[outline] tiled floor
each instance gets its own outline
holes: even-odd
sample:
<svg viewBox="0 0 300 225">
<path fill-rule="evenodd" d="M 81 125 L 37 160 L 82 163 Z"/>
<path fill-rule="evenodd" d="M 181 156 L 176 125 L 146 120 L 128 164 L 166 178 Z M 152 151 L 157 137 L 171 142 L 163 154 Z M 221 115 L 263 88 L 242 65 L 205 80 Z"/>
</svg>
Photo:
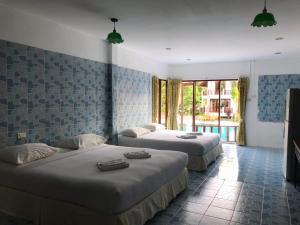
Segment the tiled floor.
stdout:
<svg viewBox="0 0 300 225">
<path fill-rule="evenodd" d="M 194 172 L 190 172 L 190 184 L 188 190 L 182 193 L 178 198 L 174 200 L 166 210 L 158 214 L 145 225 L 230 225 L 255 224 L 267 225 L 271 224 L 284 225 L 300 225 L 300 190 L 296 191 L 292 185 L 285 182 L 281 174 L 282 162 L 282 156 L 280 151 L 272 149 L 239 147 L 234 145 L 223 145 L 224 149 L 224 155 L 219 158 L 215 164 L 211 165 L 207 171 L 202 173 Z"/>
<path fill-rule="evenodd" d="M 190 172 L 190 183 L 188 189 L 177 197 L 169 206 L 166 210 L 157 214 L 153 219 L 146 223 L 146 225 L 228 225 L 256 224 L 267 225 L 271 224 L 284 225 L 300 225 L 300 190 L 295 190 L 292 185 L 285 182 L 281 175 L 281 162 L 282 156 L 280 151 L 271 149 L 239 147 L 234 145 L 224 145 L 224 154 L 218 159 L 216 163 L 212 164 L 207 171 L 202 173 L 196 172 Z M 31 223 L 0 214 L 0 225 L 29 225 Z"/>
</svg>

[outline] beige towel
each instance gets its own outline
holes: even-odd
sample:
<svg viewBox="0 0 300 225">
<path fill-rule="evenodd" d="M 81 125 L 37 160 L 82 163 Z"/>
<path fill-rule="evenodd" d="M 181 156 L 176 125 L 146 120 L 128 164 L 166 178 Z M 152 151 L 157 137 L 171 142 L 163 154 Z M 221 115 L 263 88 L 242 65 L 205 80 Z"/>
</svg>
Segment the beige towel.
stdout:
<svg viewBox="0 0 300 225">
<path fill-rule="evenodd" d="M 201 132 L 190 132 L 185 134 L 189 135 L 193 135 L 200 136 L 204 134 Z"/>
<path fill-rule="evenodd" d="M 149 158 L 152 156 L 149 153 L 143 150 L 143 151 L 134 152 L 130 152 L 124 153 L 124 156 L 129 159 L 142 159 Z"/>
<path fill-rule="evenodd" d="M 119 169 L 125 168 L 129 167 L 129 163 L 124 161 L 123 159 L 116 159 L 118 160 L 114 160 L 103 162 L 99 162 L 97 163 L 97 167 L 102 171 L 107 171 Z"/>
<path fill-rule="evenodd" d="M 185 135 L 180 135 L 176 136 L 177 138 L 186 139 L 195 139 L 198 137 L 195 135 L 191 135 L 187 134 Z"/>
</svg>

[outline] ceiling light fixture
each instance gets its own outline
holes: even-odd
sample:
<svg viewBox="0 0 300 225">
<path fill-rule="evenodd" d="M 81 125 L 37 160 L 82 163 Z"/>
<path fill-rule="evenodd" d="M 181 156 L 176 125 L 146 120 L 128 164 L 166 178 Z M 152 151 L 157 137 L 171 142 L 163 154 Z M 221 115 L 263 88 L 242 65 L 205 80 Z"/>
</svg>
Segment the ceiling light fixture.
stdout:
<svg viewBox="0 0 300 225">
<path fill-rule="evenodd" d="M 258 14 L 254 19 L 254 20 L 251 25 L 254 27 L 264 27 L 276 25 L 277 23 L 275 19 L 273 14 L 268 12 L 266 6 L 266 0 L 265 1 L 265 5 L 262 13 Z"/>
<path fill-rule="evenodd" d="M 191 61 L 193 59 L 187 58 L 186 61 Z"/>
<path fill-rule="evenodd" d="M 111 18 L 111 22 L 115 23 L 114 24 L 114 27 L 113 32 L 109 33 L 107 37 L 107 41 L 110 43 L 115 44 L 119 44 L 124 42 L 124 41 L 120 33 L 116 32 L 115 25 L 116 22 L 118 22 L 118 19 L 114 18 Z"/>
<path fill-rule="evenodd" d="M 277 55 L 281 55 L 283 53 L 281 52 L 276 52 L 273 54 Z"/>
<path fill-rule="evenodd" d="M 168 51 L 169 51 L 173 48 L 168 47 L 166 48 L 164 49 Z"/>
<path fill-rule="evenodd" d="M 275 40 L 279 41 L 285 39 L 282 37 L 279 37 L 275 38 Z"/>
</svg>

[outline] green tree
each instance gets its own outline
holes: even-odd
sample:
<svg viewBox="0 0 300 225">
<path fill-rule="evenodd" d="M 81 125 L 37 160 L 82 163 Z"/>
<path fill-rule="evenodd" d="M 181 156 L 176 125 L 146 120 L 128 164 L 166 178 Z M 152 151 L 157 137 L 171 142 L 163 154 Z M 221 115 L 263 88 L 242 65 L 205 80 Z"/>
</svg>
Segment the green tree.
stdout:
<svg viewBox="0 0 300 225">
<path fill-rule="evenodd" d="M 183 86 L 183 111 L 184 115 L 192 115 L 193 113 L 193 86 L 191 85 L 187 85 Z M 198 115 L 199 115 L 200 111 L 200 106 L 202 102 L 202 88 L 200 85 L 196 85 L 195 96 L 195 114 Z"/>
<path fill-rule="evenodd" d="M 231 99 L 237 106 L 238 102 L 238 94 L 237 81 L 232 81 L 231 84 Z M 237 116 L 235 112 L 233 112 L 233 116 L 232 120 L 235 121 L 237 121 Z"/>
<path fill-rule="evenodd" d="M 237 103 L 238 93 L 237 83 L 236 81 L 232 81 L 231 86 L 231 99 L 236 103 Z"/>
<path fill-rule="evenodd" d="M 192 115 L 193 103 L 193 86 L 189 85 L 185 85 L 184 87 L 183 85 L 183 111 L 184 115 Z"/>
</svg>

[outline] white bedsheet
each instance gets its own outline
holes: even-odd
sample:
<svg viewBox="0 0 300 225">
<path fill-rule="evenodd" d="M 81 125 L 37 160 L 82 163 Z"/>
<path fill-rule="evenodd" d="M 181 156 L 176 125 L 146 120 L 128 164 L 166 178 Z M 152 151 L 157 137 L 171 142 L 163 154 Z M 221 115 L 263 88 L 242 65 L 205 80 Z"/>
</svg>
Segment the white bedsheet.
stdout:
<svg viewBox="0 0 300 225">
<path fill-rule="evenodd" d="M 0 185 L 12 188 L 48 198 L 68 202 L 89 208 L 90 209 L 106 213 L 119 213 L 128 209 L 155 191 L 181 173 L 186 166 L 188 160 L 186 154 L 172 151 L 163 151 L 144 149 L 153 156 L 148 159 L 126 159 L 130 164 L 129 168 L 112 171 L 102 172 L 97 168 L 96 163 L 100 161 L 110 160 L 118 158 L 122 158 L 124 153 L 130 151 L 139 151 L 142 149 L 138 149 L 109 145 L 103 145 L 87 150 L 78 150 L 65 153 L 58 153 L 53 156 L 21 166 L 15 166 L 11 164 L 0 162 Z"/>
<path fill-rule="evenodd" d="M 187 153 L 190 155 L 201 156 L 213 149 L 220 143 L 220 138 L 218 134 L 210 133 L 203 133 L 203 135 L 199 135 L 196 139 L 186 139 L 178 138 L 177 136 L 185 134 L 186 133 L 181 131 L 167 130 L 160 130 L 146 134 L 136 138 L 127 137 L 125 136 L 119 135 L 118 140 L 118 145 L 122 146 L 139 147 L 150 148 L 164 150 L 168 150 L 179 151 Z"/>
</svg>

